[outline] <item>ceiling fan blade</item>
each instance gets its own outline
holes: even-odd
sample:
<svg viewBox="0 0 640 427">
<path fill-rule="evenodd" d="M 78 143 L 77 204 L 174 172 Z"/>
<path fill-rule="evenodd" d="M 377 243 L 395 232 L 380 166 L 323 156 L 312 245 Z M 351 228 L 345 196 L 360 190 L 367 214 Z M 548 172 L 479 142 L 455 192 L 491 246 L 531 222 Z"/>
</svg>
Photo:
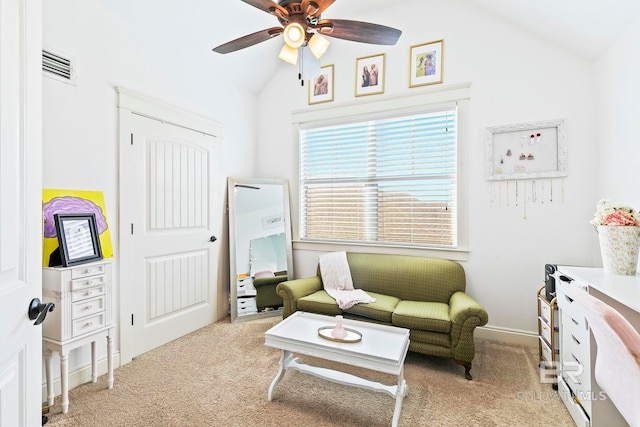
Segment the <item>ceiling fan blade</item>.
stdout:
<svg viewBox="0 0 640 427">
<path fill-rule="evenodd" d="M 277 3 L 271 0 L 240 0 L 268 13 L 273 13 L 273 10 L 279 10 L 284 16 L 288 15 L 288 11 Z"/>
<path fill-rule="evenodd" d="M 403 31 L 377 24 L 351 20 L 329 19 L 319 21 L 315 27 L 322 35 L 365 43 L 385 45 L 395 45 Z"/>
<path fill-rule="evenodd" d="M 270 39 L 281 34 L 283 32 L 283 28 L 279 27 L 274 27 L 247 35 L 226 43 L 216 47 L 212 51 L 219 53 L 224 54 L 236 51 L 259 43 Z"/>
</svg>

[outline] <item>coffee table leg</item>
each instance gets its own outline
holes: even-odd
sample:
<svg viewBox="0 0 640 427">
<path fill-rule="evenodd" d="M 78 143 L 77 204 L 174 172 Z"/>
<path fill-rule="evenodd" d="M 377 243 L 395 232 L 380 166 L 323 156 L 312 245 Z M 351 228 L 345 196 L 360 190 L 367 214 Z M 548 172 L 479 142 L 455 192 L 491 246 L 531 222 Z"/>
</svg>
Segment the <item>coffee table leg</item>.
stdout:
<svg viewBox="0 0 640 427">
<path fill-rule="evenodd" d="M 392 427 L 397 427 L 399 420 L 403 399 L 408 393 L 408 387 L 404 379 L 403 368 L 402 368 L 398 377 L 398 383 L 396 393 L 396 402 L 393 415 L 392 422 Z"/>
<path fill-rule="evenodd" d="M 292 355 L 290 351 L 282 350 L 281 357 L 279 363 L 279 367 L 278 371 L 269 388 L 268 393 L 268 400 L 272 402 L 273 392 L 274 389 L 281 379 L 283 377 L 287 363 L 292 359 Z"/>
</svg>

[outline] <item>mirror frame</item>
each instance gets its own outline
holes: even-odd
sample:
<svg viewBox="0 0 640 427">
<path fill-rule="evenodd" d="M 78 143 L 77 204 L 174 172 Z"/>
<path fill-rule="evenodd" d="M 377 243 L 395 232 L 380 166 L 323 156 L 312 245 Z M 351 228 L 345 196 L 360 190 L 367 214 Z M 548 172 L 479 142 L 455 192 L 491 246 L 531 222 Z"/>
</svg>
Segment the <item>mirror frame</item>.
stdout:
<svg viewBox="0 0 640 427">
<path fill-rule="evenodd" d="M 232 323 L 282 315 L 282 310 L 265 311 L 257 313 L 238 316 L 237 296 L 237 259 L 236 252 L 237 248 L 236 239 L 236 200 L 235 189 L 237 185 L 259 186 L 262 185 L 282 185 L 283 191 L 283 199 L 285 238 L 287 269 L 288 276 L 292 279 L 293 269 L 292 240 L 292 234 L 289 193 L 289 182 L 285 179 L 278 179 L 242 178 L 228 177 L 228 208 L 229 242 L 230 302 L 230 314 Z"/>
</svg>

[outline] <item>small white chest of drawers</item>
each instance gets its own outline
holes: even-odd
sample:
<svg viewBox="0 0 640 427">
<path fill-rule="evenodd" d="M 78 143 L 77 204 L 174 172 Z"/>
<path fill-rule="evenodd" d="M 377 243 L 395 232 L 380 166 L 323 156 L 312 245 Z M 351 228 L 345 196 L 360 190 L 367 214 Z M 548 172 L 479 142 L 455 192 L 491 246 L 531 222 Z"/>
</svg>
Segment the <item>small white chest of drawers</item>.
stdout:
<svg viewBox="0 0 640 427">
<path fill-rule="evenodd" d="M 597 343 L 590 330 L 588 322 L 582 308 L 564 292 L 567 287 L 577 286 L 616 309 L 631 322 L 637 330 L 640 326 L 640 276 L 623 276 L 606 273 L 600 268 L 565 266 L 559 266 L 556 275 L 557 305 L 559 310 L 560 322 L 560 370 L 558 380 L 558 392 L 577 426 L 582 427 L 624 427 L 629 426 L 613 403 L 600 387 L 595 376 L 595 367 L 597 355 Z"/>
<path fill-rule="evenodd" d="M 91 344 L 92 378 L 93 382 L 97 382 L 96 339 L 106 338 L 107 343 L 108 387 L 113 388 L 113 331 L 115 327 L 113 320 L 112 277 L 112 260 L 95 262 L 68 267 L 47 267 L 43 269 L 43 297 L 55 303 L 55 308 L 47 317 L 43 324 L 43 350 L 45 354 L 48 404 L 52 406 L 54 399 L 52 376 L 52 352 L 58 352 L 60 359 L 62 405 L 63 413 L 68 412 L 68 356 L 71 350 Z"/>
</svg>

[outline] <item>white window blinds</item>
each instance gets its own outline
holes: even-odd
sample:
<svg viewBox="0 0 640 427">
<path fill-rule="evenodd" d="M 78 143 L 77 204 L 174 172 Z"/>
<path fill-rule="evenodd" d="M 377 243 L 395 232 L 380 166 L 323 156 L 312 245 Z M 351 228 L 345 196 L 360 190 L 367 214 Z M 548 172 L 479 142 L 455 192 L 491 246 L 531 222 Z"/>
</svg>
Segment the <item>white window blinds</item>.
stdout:
<svg viewBox="0 0 640 427">
<path fill-rule="evenodd" d="M 438 110 L 379 119 L 370 119 L 335 125 L 306 126 L 300 129 L 300 143 L 301 239 L 312 240 L 368 242 L 454 248 L 457 244 L 456 204 L 457 172 L 457 117 L 455 105 Z"/>
</svg>

